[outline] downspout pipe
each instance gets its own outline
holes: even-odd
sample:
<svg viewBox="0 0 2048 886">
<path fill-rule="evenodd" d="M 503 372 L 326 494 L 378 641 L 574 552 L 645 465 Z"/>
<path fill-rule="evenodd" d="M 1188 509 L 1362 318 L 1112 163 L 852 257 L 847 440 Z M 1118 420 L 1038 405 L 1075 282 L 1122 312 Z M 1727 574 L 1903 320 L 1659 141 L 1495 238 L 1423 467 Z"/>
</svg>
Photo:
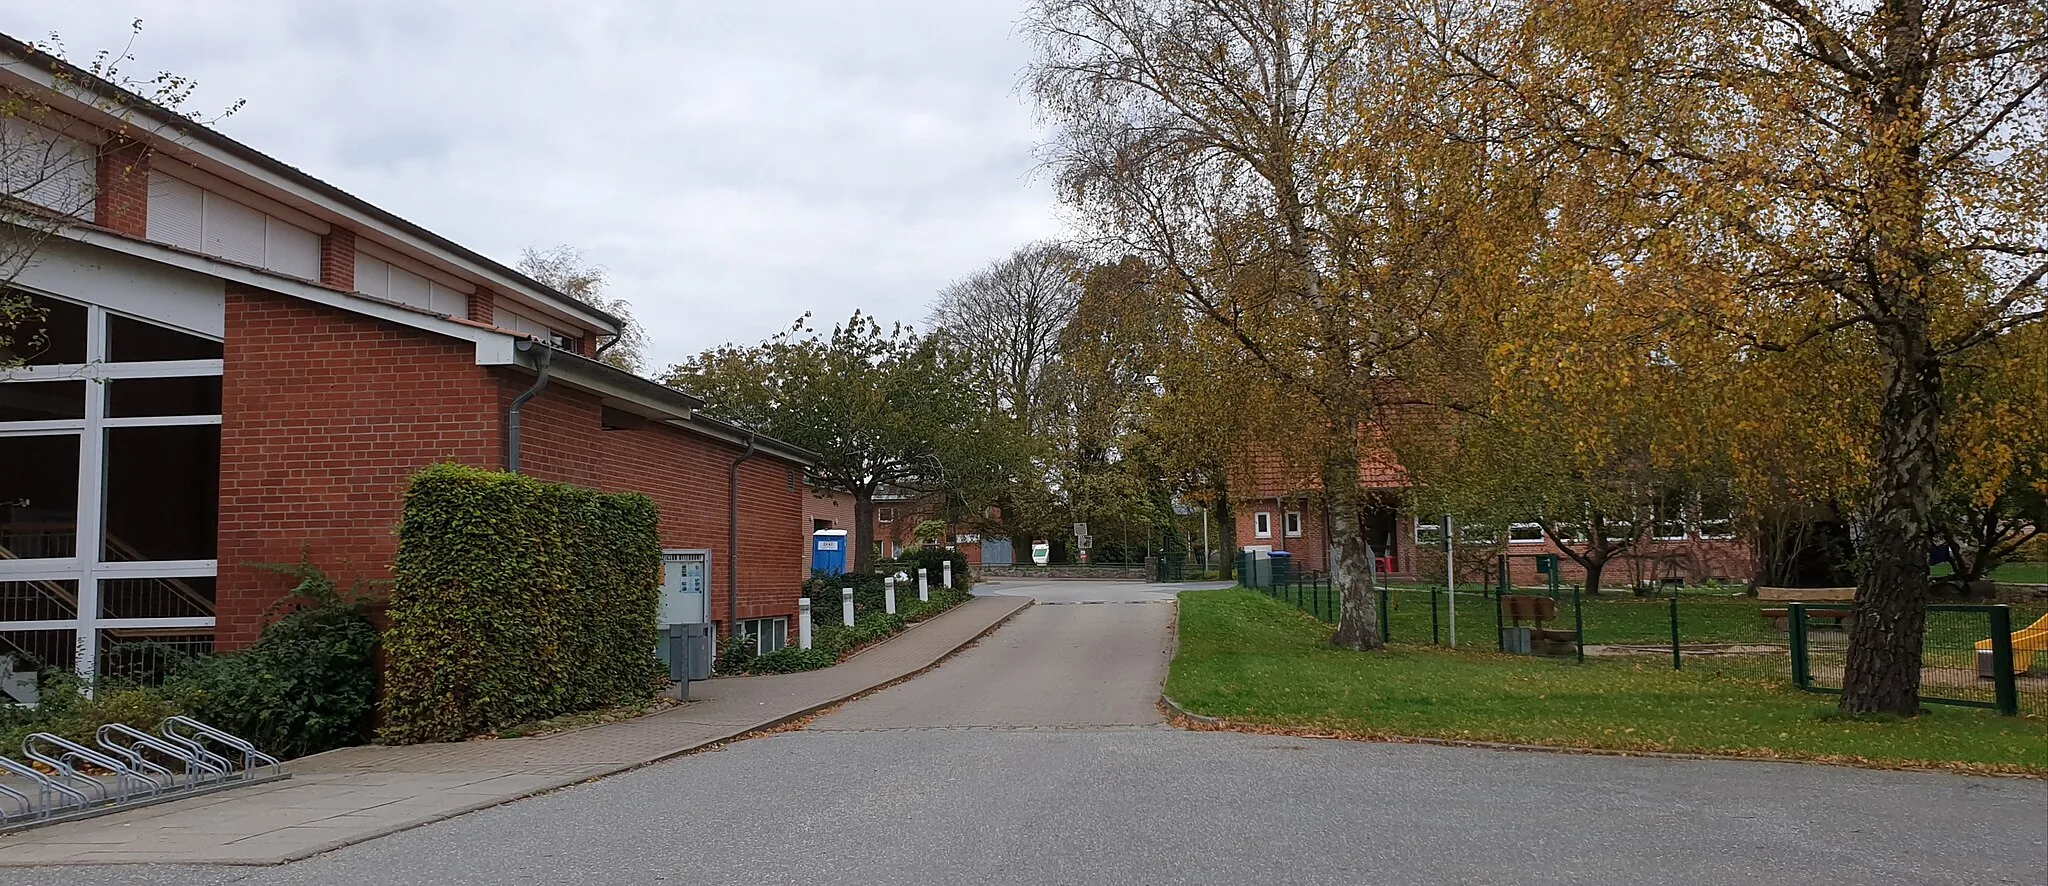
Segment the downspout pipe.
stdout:
<svg viewBox="0 0 2048 886">
<path fill-rule="evenodd" d="M 514 399 L 509 408 L 507 425 L 508 441 L 508 472 L 516 474 L 521 472 L 522 409 L 525 405 L 544 390 L 550 380 L 552 347 L 531 340 L 518 342 L 516 349 L 533 352 L 538 374 L 533 385 Z"/>
<path fill-rule="evenodd" d="M 754 457 L 757 451 L 757 434 L 749 430 L 747 446 L 741 456 L 732 462 L 729 475 L 729 526 L 727 579 L 728 583 L 728 635 L 733 635 L 737 632 L 738 612 L 737 606 L 738 584 L 739 506 L 739 478 L 741 466 Z"/>
</svg>

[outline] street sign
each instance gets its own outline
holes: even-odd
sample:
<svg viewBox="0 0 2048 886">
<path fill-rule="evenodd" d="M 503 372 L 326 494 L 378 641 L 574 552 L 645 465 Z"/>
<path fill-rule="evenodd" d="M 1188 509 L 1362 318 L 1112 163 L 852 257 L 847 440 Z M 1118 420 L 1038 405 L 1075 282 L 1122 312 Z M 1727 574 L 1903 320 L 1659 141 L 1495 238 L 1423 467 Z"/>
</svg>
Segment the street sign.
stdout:
<svg viewBox="0 0 2048 886">
<path fill-rule="evenodd" d="M 1077 548 L 1085 550 L 1092 548 L 1092 538 L 1085 535 L 1077 536 Z"/>
<path fill-rule="evenodd" d="M 1089 535 L 1088 524 L 1084 522 L 1078 522 L 1073 525 L 1073 534 L 1078 538 L 1085 538 Z"/>
</svg>

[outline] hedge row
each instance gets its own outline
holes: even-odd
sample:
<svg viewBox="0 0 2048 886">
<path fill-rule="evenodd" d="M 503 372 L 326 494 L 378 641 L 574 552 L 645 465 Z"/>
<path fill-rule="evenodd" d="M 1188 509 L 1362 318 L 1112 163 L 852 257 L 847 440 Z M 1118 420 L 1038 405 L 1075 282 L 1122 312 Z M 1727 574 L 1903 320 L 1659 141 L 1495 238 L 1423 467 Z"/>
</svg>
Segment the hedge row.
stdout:
<svg viewBox="0 0 2048 886">
<path fill-rule="evenodd" d="M 517 723 L 616 705 L 653 695 L 665 674 L 654 655 L 660 574 L 658 516 L 652 500 L 639 494 L 615 494 L 456 465 L 439 465 L 415 474 L 406 497 L 385 641 L 386 677 L 382 738 L 390 743 L 460 740 Z"/>
</svg>

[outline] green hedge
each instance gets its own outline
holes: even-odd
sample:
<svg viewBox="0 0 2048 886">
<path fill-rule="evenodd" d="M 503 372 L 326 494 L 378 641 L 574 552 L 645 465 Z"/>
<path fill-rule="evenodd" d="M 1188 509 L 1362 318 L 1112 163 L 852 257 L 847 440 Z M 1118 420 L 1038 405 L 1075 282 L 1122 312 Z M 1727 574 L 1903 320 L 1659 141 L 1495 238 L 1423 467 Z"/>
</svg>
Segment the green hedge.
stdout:
<svg viewBox="0 0 2048 886">
<path fill-rule="evenodd" d="M 653 501 L 640 494 L 615 494 L 456 465 L 439 465 L 416 474 L 407 493 L 384 646 L 387 666 L 382 738 L 389 743 L 460 740 L 509 725 L 651 697 L 666 674 L 654 655 L 660 574 L 658 516 Z"/>
</svg>

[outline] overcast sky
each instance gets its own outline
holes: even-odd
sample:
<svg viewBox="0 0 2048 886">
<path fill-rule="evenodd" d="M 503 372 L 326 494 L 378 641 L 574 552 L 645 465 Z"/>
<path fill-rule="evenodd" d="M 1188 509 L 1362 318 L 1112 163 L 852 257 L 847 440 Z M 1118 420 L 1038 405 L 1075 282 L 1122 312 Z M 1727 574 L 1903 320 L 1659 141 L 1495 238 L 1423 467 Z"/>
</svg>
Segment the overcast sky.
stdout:
<svg viewBox="0 0 2048 886">
<path fill-rule="evenodd" d="M 1015 29 L 1024 0 L 870 0 L 830 2 L 392 0 L 0 0 L 0 29 L 24 40 L 60 34 L 74 62 L 125 44 L 132 19 L 145 21 L 131 74 L 170 70 L 198 79 L 197 110 L 248 104 L 218 127 L 239 140 L 480 252 L 511 264 L 526 245 L 574 244 L 610 273 L 613 294 L 628 297 L 652 335 L 654 369 L 721 342 L 757 342 L 808 309 L 829 322 L 859 307 L 884 318 L 920 321 L 935 290 L 1027 241 L 1060 233 L 1052 191 L 1033 171 L 1034 124 L 1016 82 L 1031 50 Z"/>
</svg>

